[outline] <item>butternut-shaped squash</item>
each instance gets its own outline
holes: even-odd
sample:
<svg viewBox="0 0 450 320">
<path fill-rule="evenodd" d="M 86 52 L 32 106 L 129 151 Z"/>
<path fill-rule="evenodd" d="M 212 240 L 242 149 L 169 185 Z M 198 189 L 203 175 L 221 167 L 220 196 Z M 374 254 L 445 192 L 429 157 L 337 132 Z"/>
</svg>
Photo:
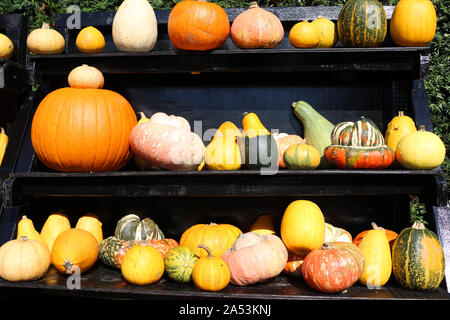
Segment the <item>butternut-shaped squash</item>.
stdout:
<svg viewBox="0 0 450 320">
<path fill-rule="evenodd" d="M 66 214 L 60 211 L 50 214 L 43 226 L 41 230 L 40 234 L 43 240 L 47 245 L 50 252 L 52 251 L 53 244 L 58 235 L 63 232 L 71 228 L 70 222 Z"/>
</svg>

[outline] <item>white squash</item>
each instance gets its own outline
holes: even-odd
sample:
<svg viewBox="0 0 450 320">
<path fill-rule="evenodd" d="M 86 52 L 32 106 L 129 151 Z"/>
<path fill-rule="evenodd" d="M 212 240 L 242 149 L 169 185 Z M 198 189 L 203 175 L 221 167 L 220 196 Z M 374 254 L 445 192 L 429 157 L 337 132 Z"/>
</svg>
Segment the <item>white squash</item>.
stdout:
<svg viewBox="0 0 450 320">
<path fill-rule="evenodd" d="M 112 32 L 113 42 L 120 51 L 133 52 L 141 52 L 150 51 L 155 47 L 157 39 L 157 20 L 153 8 L 147 0 L 124 0 L 118 9 L 115 15 L 112 26 Z"/>
</svg>

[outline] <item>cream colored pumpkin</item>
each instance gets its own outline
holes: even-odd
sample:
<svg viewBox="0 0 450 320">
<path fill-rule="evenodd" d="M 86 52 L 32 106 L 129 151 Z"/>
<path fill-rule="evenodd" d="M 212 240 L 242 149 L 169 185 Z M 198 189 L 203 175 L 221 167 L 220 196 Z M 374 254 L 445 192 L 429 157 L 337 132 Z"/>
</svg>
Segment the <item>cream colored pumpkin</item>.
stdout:
<svg viewBox="0 0 450 320">
<path fill-rule="evenodd" d="M 120 51 L 133 52 L 141 52 L 150 51 L 155 47 L 158 33 L 158 27 L 156 17 L 153 8 L 147 0 L 125 0 L 119 7 L 115 15 L 112 26 L 112 32 L 113 42 Z"/>
<path fill-rule="evenodd" d="M 102 72 L 96 68 L 83 64 L 83 65 L 75 68 L 69 73 L 68 78 L 68 82 L 70 87 L 83 89 L 88 88 L 98 89 L 103 88 L 104 82 L 104 78 Z"/>
<path fill-rule="evenodd" d="M 63 52 L 65 47 L 65 40 L 63 36 L 59 32 L 55 30 L 50 28 L 49 24 L 43 23 L 42 27 L 34 30 L 28 35 L 27 40 L 27 46 L 29 50 L 33 53 L 38 54 L 58 54 Z"/>
<path fill-rule="evenodd" d="M 21 238 L 8 241 L 0 247 L 0 277 L 5 280 L 13 282 L 34 280 L 42 278 L 49 268 L 51 260 L 49 251 L 46 245 L 40 241 L 21 237 Z"/>
</svg>

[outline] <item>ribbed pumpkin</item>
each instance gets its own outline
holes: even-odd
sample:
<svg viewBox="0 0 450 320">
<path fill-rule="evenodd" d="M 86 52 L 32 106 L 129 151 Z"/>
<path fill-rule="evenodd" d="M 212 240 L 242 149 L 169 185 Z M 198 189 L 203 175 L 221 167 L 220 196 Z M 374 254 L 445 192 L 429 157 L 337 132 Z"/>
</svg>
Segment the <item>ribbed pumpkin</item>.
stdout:
<svg viewBox="0 0 450 320">
<path fill-rule="evenodd" d="M 57 30 L 51 29 L 48 23 L 43 23 L 41 28 L 36 29 L 30 32 L 27 38 L 27 46 L 30 51 L 35 54 L 58 54 L 63 52 L 65 48 L 65 40 L 63 36 Z"/>
<path fill-rule="evenodd" d="M 131 131 L 137 122 L 136 116 L 132 107 L 123 96 L 113 91 L 102 89 L 81 89 L 66 87 L 54 91 L 48 94 L 39 105 L 34 115 L 31 127 L 31 138 L 33 147 L 39 160 L 46 166 L 53 170 L 65 172 L 85 172 L 112 171 L 117 170 L 126 165 L 132 156 L 129 139 Z"/>
<path fill-rule="evenodd" d="M 208 247 L 199 243 L 198 248 L 207 252 L 207 256 L 203 255 L 196 263 L 193 270 L 192 277 L 194 283 L 197 288 L 201 290 L 208 291 L 219 291 L 226 287 L 230 281 L 231 274 L 228 266 L 224 260 L 221 257 L 213 255 L 209 247 Z"/>
<path fill-rule="evenodd" d="M 282 42 L 284 35 L 284 29 L 278 17 L 270 11 L 259 7 L 256 1 L 252 1 L 248 9 L 238 15 L 234 20 L 231 27 L 231 37 L 234 44 L 240 48 L 275 48 Z"/>
<path fill-rule="evenodd" d="M 424 126 L 420 125 L 418 131 L 407 134 L 398 142 L 395 154 L 396 159 L 401 166 L 408 169 L 433 169 L 441 165 L 445 158 L 446 152 L 446 148 L 440 137 L 432 132 L 426 131 Z"/>
<path fill-rule="evenodd" d="M 397 282 L 403 287 L 414 290 L 430 290 L 438 288 L 444 277 L 445 270 L 444 255 L 443 250 L 436 234 L 432 231 L 426 228 L 422 222 L 415 222 L 412 226 L 402 230 L 394 244 L 392 252 L 393 273 Z"/>
<path fill-rule="evenodd" d="M 437 24 L 436 10 L 435 9 L 432 2 L 428 0 L 400 0 L 394 9 L 391 19 L 390 26 L 390 34 L 394 43 L 401 46 L 426 46 L 432 41 L 435 35 Z"/>
<path fill-rule="evenodd" d="M 317 168 L 320 164 L 321 156 L 318 150 L 313 146 L 306 143 L 301 143 L 299 144 L 291 145 L 284 153 L 283 157 L 286 168 L 291 169 L 299 169 L 308 170 Z"/>
<path fill-rule="evenodd" d="M 192 275 L 193 269 L 199 258 L 195 255 L 193 250 L 187 247 L 179 246 L 178 247 L 171 249 L 164 260 L 165 268 L 165 272 L 167 276 L 171 279 L 176 282 L 186 283 L 192 281 Z"/>
<path fill-rule="evenodd" d="M 382 169 L 388 167 L 393 161 L 395 157 L 394 151 L 385 144 L 383 136 L 375 124 L 369 119 L 362 117 L 357 122 L 344 122 L 338 123 L 332 131 L 331 136 L 331 145 L 326 148 L 324 152 L 325 157 L 331 165 L 339 168 L 358 169 Z"/>
<path fill-rule="evenodd" d="M 311 251 L 320 248 L 325 239 L 325 220 L 322 212 L 317 204 L 308 200 L 297 200 L 290 203 L 286 209 L 283 215 L 280 228 L 281 237 L 288 250 L 299 255 L 306 255 Z"/>
<path fill-rule="evenodd" d="M 119 219 L 116 225 L 114 236 L 120 240 L 142 240 L 153 239 L 157 240 L 164 239 L 165 237 L 163 232 L 157 224 L 151 219 L 147 217 L 141 220 L 139 216 L 135 214 L 128 214 Z"/>
<path fill-rule="evenodd" d="M 84 89 L 88 88 L 99 89 L 103 88 L 104 82 L 104 77 L 101 71 L 94 67 L 84 64 L 75 68 L 69 73 L 68 78 L 69 87 L 74 88 Z"/>
<path fill-rule="evenodd" d="M 76 272 L 76 267 L 78 267 L 80 274 L 90 269 L 97 260 L 99 251 L 99 245 L 96 238 L 89 232 L 85 230 L 77 228 L 71 228 L 58 235 L 54 242 L 51 253 L 52 265 L 60 272 L 64 274 L 72 274 Z"/>
<path fill-rule="evenodd" d="M 376 0 L 348 0 L 343 7 L 340 12 L 337 23 L 339 39 L 345 47 L 376 47 L 382 44 L 387 34 L 387 21 L 384 9 L 381 3 Z"/>
<path fill-rule="evenodd" d="M 230 24 L 225 10 L 217 4 L 203 0 L 184 0 L 176 4 L 170 12 L 168 20 L 168 34 L 171 41 L 177 48 L 185 50 L 195 50 L 202 51 L 214 49 L 222 46 L 225 42 L 230 32 Z"/>
<path fill-rule="evenodd" d="M 206 256 L 207 252 L 203 249 L 197 247 L 200 244 L 207 246 L 211 251 L 213 255 L 221 257 L 224 252 L 230 247 L 231 247 L 237 238 L 242 232 L 239 228 L 230 224 L 221 224 L 211 223 L 209 224 L 197 224 L 192 226 L 183 232 L 179 242 L 180 246 L 185 246 L 191 248 L 197 256 L 202 257 Z"/>
</svg>

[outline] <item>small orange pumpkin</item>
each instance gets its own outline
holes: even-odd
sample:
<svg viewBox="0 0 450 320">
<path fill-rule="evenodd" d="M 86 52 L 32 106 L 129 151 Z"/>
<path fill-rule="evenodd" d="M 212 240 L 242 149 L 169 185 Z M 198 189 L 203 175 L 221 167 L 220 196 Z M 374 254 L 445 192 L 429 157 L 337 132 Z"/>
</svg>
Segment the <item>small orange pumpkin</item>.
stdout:
<svg viewBox="0 0 450 320">
<path fill-rule="evenodd" d="M 195 286 L 201 290 L 208 291 L 219 291 L 226 287 L 229 284 L 231 275 L 229 268 L 227 264 L 222 258 L 213 255 L 210 249 L 206 245 L 199 244 L 198 248 L 203 249 L 207 252 L 207 256 L 204 256 L 199 259 L 194 266 L 192 274 L 192 278 Z"/>
<path fill-rule="evenodd" d="M 173 44 L 178 48 L 184 50 L 195 50 L 204 51 L 218 48 L 224 44 L 230 32 L 230 24 L 225 10 L 217 4 L 208 2 L 205 0 L 184 0 L 176 4 L 170 12 L 168 20 L 168 35 Z"/>
<path fill-rule="evenodd" d="M 72 228 L 63 232 L 56 238 L 51 251 L 51 259 L 53 264 L 58 271 L 64 274 L 71 274 L 76 272 L 75 266 L 79 267 L 79 272 L 82 273 L 90 269 L 97 260 L 99 251 L 99 245 L 96 238 L 88 231 L 78 228 Z"/>
<path fill-rule="evenodd" d="M 79 51 L 83 53 L 99 53 L 103 51 L 105 47 L 105 39 L 102 33 L 96 28 L 92 26 L 89 26 L 82 29 L 79 33 L 76 39 L 76 46 Z"/>
</svg>

